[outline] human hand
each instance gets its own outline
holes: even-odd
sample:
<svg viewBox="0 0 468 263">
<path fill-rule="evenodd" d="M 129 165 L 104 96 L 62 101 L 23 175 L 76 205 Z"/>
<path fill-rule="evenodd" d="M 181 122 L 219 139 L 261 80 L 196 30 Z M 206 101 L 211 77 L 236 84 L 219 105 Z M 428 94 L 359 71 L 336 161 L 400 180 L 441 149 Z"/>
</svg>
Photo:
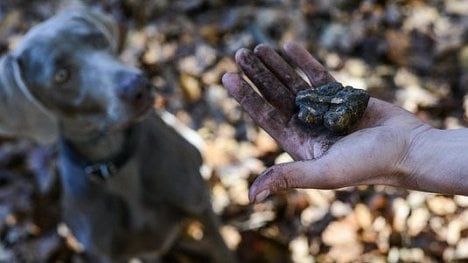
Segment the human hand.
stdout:
<svg viewBox="0 0 468 263">
<path fill-rule="evenodd" d="M 303 48 L 295 43 L 287 43 L 284 47 L 285 54 L 294 65 L 291 65 L 272 49 L 264 45 L 257 46 L 253 52 L 242 48 L 236 54 L 236 61 L 246 76 L 256 87 L 260 94 L 237 73 L 226 73 L 223 77 L 223 83 L 229 92 L 258 125 L 267 131 L 296 161 L 272 166 L 261 174 L 250 188 L 249 197 L 251 201 L 260 202 L 273 193 L 290 188 L 312 188 L 329 189 L 364 184 L 385 184 L 399 186 L 415 186 L 411 176 L 412 172 L 405 163 L 409 152 L 418 136 L 432 128 L 404 109 L 371 97 L 364 115 L 347 136 L 336 136 L 322 128 L 307 128 L 297 118 L 298 110 L 295 105 L 295 97 L 298 91 L 312 87 L 318 87 L 335 80 L 326 69 Z M 299 67 L 308 78 L 310 85 L 295 71 L 294 66 Z"/>
</svg>

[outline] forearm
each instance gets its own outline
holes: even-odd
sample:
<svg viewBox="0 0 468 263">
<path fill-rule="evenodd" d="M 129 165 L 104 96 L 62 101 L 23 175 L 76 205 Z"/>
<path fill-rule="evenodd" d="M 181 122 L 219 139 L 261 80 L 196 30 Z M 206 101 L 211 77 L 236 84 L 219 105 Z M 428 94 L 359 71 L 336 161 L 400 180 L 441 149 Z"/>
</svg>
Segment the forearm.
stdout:
<svg viewBox="0 0 468 263">
<path fill-rule="evenodd" d="M 402 186 L 416 190 L 453 194 L 468 195 L 468 129 L 448 130 L 429 129 L 415 138 L 411 144 L 407 154 L 402 164 Z"/>
</svg>

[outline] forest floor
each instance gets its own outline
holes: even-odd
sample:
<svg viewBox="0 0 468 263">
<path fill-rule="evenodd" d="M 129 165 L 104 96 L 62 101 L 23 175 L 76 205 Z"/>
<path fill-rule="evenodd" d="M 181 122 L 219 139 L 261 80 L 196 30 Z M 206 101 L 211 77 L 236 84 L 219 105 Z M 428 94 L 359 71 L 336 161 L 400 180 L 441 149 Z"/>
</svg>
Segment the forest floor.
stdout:
<svg viewBox="0 0 468 263">
<path fill-rule="evenodd" d="M 410 111 L 437 128 L 450 129 L 467 126 L 468 102 L 468 4 L 465 0 L 422 1 L 265 0 L 259 1 L 183 0 L 167 1 L 121 0 L 99 0 L 87 2 L 113 16 L 127 31 L 121 54 L 122 61 L 143 69 L 161 93 L 155 105 L 172 113 L 182 122 L 198 132 L 204 142 L 205 174 L 212 193 L 213 207 L 223 221 L 222 234 L 241 262 L 419 262 L 468 261 L 468 197 L 426 193 L 382 186 L 363 186 L 335 190 L 296 190 L 277 195 L 260 204 L 250 205 L 247 195 L 248 187 L 265 168 L 290 159 L 265 132 L 257 127 L 221 85 L 220 78 L 225 71 L 238 71 L 233 59 L 236 50 L 243 47 L 251 48 L 262 42 L 279 49 L 285 41 L 294 40 L 302 44 L 332 71 L 333 75 L 341 82 L 368 90 L 372 96 L 394 103 Z M 53 163 L 45 168 L 37 158 L 43 155 L 45 150 L 25 140 L 0 139 L 0 262 L 83 262 L 78 246 L 60 218 L 60 189 Z M 0 1 L 0 55 L 11 50 L 29 28 L 55 14 L 63 5 L 57 0 L 21 1 Z M 203 256 L 174 248 L 166 257 L 167 262 L 203 262 Z M 196 222 L 188 224 L 185 233 L 187 239 L 201 239 L 203 231 Z"/>
</svg>

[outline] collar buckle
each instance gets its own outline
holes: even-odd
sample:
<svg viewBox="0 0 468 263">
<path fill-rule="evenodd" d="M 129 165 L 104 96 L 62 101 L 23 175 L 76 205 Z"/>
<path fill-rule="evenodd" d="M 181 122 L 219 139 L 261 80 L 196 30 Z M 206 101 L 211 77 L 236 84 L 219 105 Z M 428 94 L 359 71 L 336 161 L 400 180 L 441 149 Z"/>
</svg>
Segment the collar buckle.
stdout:
<svg viewBox="0 0 468 263">
<path fill-rule="evenodd" d="M 95 180 L 100 182 L 105 181 L 113 176 L 114 176 L 118 169 L 117 168 L 114 163 L 110 162 L 105 162 L 107 163 L 99 163 L 87 166 L 84 169 L 85 173 L 91 178 Z"/>
</svg>

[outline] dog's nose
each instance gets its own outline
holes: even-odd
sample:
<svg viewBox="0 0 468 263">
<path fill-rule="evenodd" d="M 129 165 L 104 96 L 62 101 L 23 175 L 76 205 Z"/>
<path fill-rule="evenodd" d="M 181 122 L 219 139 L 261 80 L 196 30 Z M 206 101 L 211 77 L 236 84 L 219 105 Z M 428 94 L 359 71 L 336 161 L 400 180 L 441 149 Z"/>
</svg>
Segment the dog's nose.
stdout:
<svg viewBox="0 0 468 263">
<path fill-rule="evenodd" d="M 124 101 L 133 105 L 138 105 L 142 102 L 144 102 L 150 98 L 151 98 L 151 85 L 149 80 L 140 73 L 128 73 L 122 75 L 120 83 L 117 88 L 117 92 L 120 99 Z"/>
</svg>

